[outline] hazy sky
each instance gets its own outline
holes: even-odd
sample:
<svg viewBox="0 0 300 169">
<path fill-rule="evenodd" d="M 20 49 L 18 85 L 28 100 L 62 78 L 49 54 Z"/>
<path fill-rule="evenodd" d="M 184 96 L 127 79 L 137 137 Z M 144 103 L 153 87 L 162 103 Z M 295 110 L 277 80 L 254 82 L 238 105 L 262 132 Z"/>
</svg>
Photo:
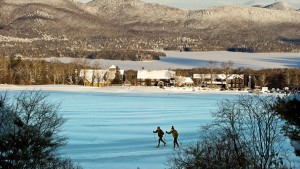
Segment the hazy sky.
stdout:
<svg viewBox="0 0 300 169">
<path fill-rule="evenodd" d="M 271 4 L 277 2 L 285 2 L 297 8 L 300 8 L 300 0 L 143 0 L 141 1 L 147 2 L 158 3 L 166 5 L 180 8 L 193 9 L 201 9 L 213 6 L 228 5 L 266 5 Z M 78 0 L 82 2 L 87 2 L 92 0 Z M 108 1 L 110 0 L 106 0 Z M 119 0 L 121 1 L 123 0 Z"/>
</svg>

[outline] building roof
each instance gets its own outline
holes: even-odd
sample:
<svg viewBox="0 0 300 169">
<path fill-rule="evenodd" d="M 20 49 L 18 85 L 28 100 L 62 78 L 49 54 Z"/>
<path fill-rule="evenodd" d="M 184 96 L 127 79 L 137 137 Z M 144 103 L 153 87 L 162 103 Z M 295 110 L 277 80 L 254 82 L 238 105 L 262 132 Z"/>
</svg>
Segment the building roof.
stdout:
<svg viewBox="0 0 300 169">
<path fill-rule="evenodd" d="M 187 84 L 193 84 L 194 82 L 191 77 L 184 77 L 184 83 Z"/>
<path fill-rule="evenodd" d="M 137 79 L 168 79 L 175 78 L 175 74 L 177 74 L 173 71 L 167 70 L 139 70 L 137 73 Z"/>
<path fill-rule="evenodd" d="M 239 78 L 244 79 L 244 75 L 240 74 L 233 74 L 229 75 L 230 76 L 226 79 L 232 79 Z"/>
<path fill-rule="evenodd" d="M 108 68 L 110 69 L 116 69 L 116 67 L 117 66 L 113 65 Z"/>
<path fill-rule="evenodd" d="M 193 77 L 195 79 L 211 79 L 211 74 L 194 74 Z M 241 74 L 228 74 L 227 77 L 227 79 L 231 80 L 236 78 L 240 78 L 242 79 L 245 77 Z M 226 75 L 224 74 L 212 74 L 212 75 L 214 79 L 219 79 L 224 80 L 226 79 Z"/>
</svg>

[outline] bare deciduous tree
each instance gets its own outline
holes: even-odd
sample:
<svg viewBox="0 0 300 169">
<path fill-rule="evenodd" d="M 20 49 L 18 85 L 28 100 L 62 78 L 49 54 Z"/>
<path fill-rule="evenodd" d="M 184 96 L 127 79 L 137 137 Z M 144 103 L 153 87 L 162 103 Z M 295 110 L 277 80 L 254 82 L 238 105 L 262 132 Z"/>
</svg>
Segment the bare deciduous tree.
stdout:
<svg viewBox="0 0 300 169">
<path fill-rule="evenodd" d="M 233 62 L 229 60 L 230 61 L 221 63 L 221 67 L 223 68 L 223 72 L 225 75 L 225 81 L 227 82 L 227 80 L 230 75 L 231 72 L 233 68 Z M 227 89 L 227 84 L 226 82 L 226 87 Z"/>
<path fill-rule="evenodd" d="M 292 80 L 291 77 L 291 70 L 290 69 L 286 69 L 284 74 L 285 76 L 285 84 L 288 86 L 290 86 Z"/>
<path fill-rule="evenodd" d="M 6 83 L 7 83 L 8 69 L 9 66 L 8 59 L 4 58 L 5 57 L 0 57 L 0 80 L 3 84 L 3 82 Z"/>
<path fill-rule="evenodd" d="M 268 84 L 267 80 L 266 79 L 266 74 L 264 73 L 262 73 L 259 78 L 260 80 L 261 85 L 262 87 L 266 87 Z"/>
<path fill-rule="evenodd" d="M 215 72 L 214 72 L 216 68 L 216 63 L 217 65 L 216 61 L 214 61 L 210 60 L 208 63 L 208 68 L 210 71 L 210 86 L 213 86 L 214 76 Z"/>
<path fill-rule="evenodd" d="M 211 168 L 215 169 L 232 168 L 257 168 L 261 169 L 282 168 L 291 168 L 292 163 L 290 163 L 285 150 L 282 145 L 286 137 L 281 133 L 282 121 L 275 113 L 274 105 L 275 97 L 249 96 L 241 96 L 234 100 L 226 100 L 221 102 L 218 106 L 217 111 L 213 112 L 213 116 L 215 119 L 213 123 L 202 127 L 203 131 L 201 138 L 197 143 L 189 145 L 181 150 L 179 150 L 169 157 L 168 165 L 172 168 L 180 169 L 193 168 Z"/>
<path fill-rule="evenodd" d="M 64 124 L 65 120 L 58 112 L 60 103 L 52 103 L 46 100 L 46 95 L 40 91 L 24 91 L 17 95 L 13 100 L 9 100 L 5 95 L 0 97 L 0 168 L 17 168 L 32 169 L 41 168 L 45 169 L 60 168 L 64 168 L 71 169 L 80 167 L 73 164 L 69 159 L 65 159 L 61 157 L 58 151 L 58 148 L 66 144 L 66 137 L 59 134 L 61 126 Z"/>
</svg>

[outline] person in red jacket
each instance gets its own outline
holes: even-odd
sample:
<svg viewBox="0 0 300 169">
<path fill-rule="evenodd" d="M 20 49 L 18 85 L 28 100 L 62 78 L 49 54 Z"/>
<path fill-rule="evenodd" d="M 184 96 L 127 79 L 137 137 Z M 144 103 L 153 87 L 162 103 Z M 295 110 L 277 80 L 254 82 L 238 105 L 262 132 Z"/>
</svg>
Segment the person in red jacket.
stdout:
<svg viewBox="0 0 300 169">
<path fill-rule="evenodd" d="M 173 141 L 174 145 L 174 149 L 175 148 L 176 144 L 179 149 L 179 145 L 177 139 L 178 139 L 178 135 L 179 135 L 177 131 L 174 127 L 173 125 L 171 128 L 171 131 L 170 132 L 166 131 L 167 134 L 172 134 L 174 139 Z"/>
<path fill-rule="evenodd" d="M 159 126 L 158 126 L 156 131 L 153 131 L 153 133 L 158 133 L 158 139 L 159 137 L 158 142 L 157 148 L 160 146 L 160 142 L 161 140 L 164 144 L 165 147 L 166 143 L 167 142 L 163 141 L 162 136 L 163 138 L 164 133 L 160 128 Z"/>
</svg>

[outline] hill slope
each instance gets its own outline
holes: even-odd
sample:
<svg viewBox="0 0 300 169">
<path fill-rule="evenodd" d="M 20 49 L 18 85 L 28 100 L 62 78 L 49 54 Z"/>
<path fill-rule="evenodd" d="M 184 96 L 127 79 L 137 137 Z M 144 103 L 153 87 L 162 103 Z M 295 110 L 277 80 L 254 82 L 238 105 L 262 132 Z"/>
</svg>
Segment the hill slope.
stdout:
<svg viewBox="0 0 300 169">
<path fill-rule="evenodd" d="M 269 5 L 265 6 L 265 8 L 277 10 L 289 10 L 296 11 L 297 9 L 293 7 L 286 3 L 282 2 L 276 2 L 276 3 Z"/>
<path fill-rule="evenodd" d="M 203 51 L 212 50 L 227 50 L 257 52 L 291 52 L 300 51 L 300 12 L 294 10 L 286 4 L 274 4 L 264 8 L 232 6 L 224 6 L 200 10 L 184 10 L 165 6 L 157 4 L 145 3 L 139 0 L 111 0 L 107 1 L 96 0 L 83 4 L 70 0 L 2 0 L 0 4 L 0 55 L 9 56 L 18 53 L 26 56 L 37 57 L 63 56 L 80 57 L 85 57 L 91 54 L 96 56 L 98 51 L 102 50 L 103 57 L 103 50 L 110 53 L 115 50 L 130 51 L 132 56 L 132 50 L 165 49 L 187 49 Z"/>
</svg>

